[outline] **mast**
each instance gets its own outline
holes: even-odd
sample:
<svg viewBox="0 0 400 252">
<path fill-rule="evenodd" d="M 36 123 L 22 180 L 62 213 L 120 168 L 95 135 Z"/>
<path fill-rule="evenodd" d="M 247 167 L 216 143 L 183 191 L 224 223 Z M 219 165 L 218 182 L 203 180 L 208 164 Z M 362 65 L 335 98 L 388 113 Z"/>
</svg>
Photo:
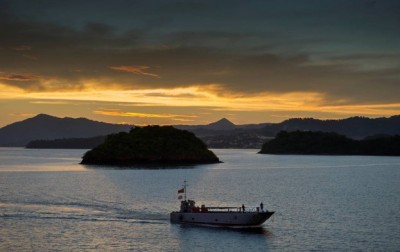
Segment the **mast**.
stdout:
<svg viewBox="0 0 400 252">
<path fill-rule="evenodd" d="M 185 179 L 184 182 L 184 201 L 188 200 L 187 199 L 186 190 L 187 184 Z"/>
</svg>

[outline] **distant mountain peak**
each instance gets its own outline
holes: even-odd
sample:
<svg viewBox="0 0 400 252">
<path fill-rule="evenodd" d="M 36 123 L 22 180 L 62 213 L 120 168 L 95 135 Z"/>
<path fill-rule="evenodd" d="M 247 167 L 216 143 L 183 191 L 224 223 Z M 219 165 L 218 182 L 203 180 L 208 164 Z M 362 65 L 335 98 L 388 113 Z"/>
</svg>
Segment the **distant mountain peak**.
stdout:
<svg viewBox="0 0 400 252">
<path fill-rule="evenodd" d="M 207 127 L 216 130 L 225 130 L 232 129 L 236 127 L 236 125 L 227 119 L 225 118 L 223 118 L 215 122 L 208 124 Z"/>
<path fill-rule="evenodd" d="M 41 114 L 38 114 L 32 118 L 29 119 L 38 118 L 36 119 L 43 118 L 58 118 L 47 114 L 39 113 Z"/>
<path fill-rule="evenodd" d="M 216 122 L 217 123 L 223 123 L 233 125 L 235 126 L 235 124 L 231 122 L 231 121 L 226 118 L 223 118 Z"/>
</svg>

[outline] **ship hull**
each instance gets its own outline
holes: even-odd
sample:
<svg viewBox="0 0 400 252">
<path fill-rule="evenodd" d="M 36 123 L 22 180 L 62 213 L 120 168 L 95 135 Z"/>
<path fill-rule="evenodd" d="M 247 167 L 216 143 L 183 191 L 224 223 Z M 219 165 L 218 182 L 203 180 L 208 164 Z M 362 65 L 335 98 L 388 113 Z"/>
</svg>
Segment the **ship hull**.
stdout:
<svg viewBox="0 0 400 252">
<path fill-rule="evenodd" d="M 181 212 L 172 212 L 170 215 L 170 219 L 172 223 L 188 224 L 203 225 L 212 226 L 235 227 L 260 227 L 265 221 L 271 217 L 274 212 L 215 212 L 202 213 L 200 212 L 187 212 L 189 213 Z"/>
</svg>

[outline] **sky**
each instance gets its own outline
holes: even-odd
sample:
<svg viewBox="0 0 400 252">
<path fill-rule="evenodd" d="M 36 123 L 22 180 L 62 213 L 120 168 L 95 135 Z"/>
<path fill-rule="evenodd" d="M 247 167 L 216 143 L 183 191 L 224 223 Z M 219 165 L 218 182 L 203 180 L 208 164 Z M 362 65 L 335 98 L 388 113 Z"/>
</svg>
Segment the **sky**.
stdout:
<svg viewBox="0 0 400 252">
<path fill-rule="evenodd" d="M 322 119 L 339 119 L 353 116 L 384 117 L 400 114 L 400 1 L 396 0 L 256 0 L 252 1 L 220 0 L 130 0 L 67 1 L 47 0 L 0 0 L 0 127 L 43 113 L 61 117 L 81 117 L 113 123 L 177 125 L 207 124 L 225 117 L 237 124 L 279 122 L 289 118 L 310 117 Z"/>
</svg>

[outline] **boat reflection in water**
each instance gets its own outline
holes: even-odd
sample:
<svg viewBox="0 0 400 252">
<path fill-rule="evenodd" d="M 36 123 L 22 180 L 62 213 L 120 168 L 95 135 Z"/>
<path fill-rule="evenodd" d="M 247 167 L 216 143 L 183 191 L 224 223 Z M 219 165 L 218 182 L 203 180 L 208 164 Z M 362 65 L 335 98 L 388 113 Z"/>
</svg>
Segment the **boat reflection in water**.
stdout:
<svg viewBox="0 0 400 252">
<path fill-rule="evenodd" d="M 199 207 L 195 205 L 195 201 L 186 199 L 186 180 L 183 187 L 177 193 L 184 193 L 184 198 L 181 202 L 180 211 L 175 211 L 170 213 L 170 219 L 172 223 L 189 224 L 193 224 L 207 226 L 232 227 L 233 228 L 250 228 L 259 227 L 275 213 L 264 209 L 263 203 L 261 203 L 259 207 L 246 207 L 243 205 L 240 207 L 213 207 L 202 205 Z"/>
</svg>

